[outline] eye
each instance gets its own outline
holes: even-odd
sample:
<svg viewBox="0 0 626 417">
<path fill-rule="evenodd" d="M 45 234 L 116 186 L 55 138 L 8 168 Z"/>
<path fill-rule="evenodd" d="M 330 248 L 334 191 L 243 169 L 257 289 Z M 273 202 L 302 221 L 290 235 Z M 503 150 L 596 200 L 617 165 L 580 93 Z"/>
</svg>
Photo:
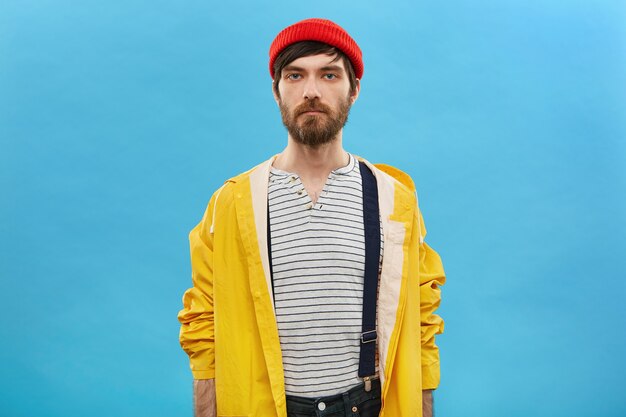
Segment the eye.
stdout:
<svg viewBox="0 0 626 417">
<path fill-rule="evenodd" d="M 332 80 L 337 78 L 336 74 L 328 73 L 330 74 L 324 74 L 323 77 L 328 80 Z"/>
<path fill-rule="evenodd" d="M 296 73 L 291 73 L 286 76 L 287 79 L 292 80 L 296 80 L 301 79 L 301 75 Z"/>
</svg>

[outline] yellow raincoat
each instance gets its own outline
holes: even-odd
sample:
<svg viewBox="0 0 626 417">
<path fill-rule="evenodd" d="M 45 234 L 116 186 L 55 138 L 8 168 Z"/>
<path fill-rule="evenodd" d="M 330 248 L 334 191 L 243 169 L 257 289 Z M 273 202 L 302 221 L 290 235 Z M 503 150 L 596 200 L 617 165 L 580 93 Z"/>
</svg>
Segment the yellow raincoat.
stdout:
<svg viewBox="0 0 626 417">
<path fill-rule="evenodd" d="M 194 379 L 216 379 L 217 416 L 286 417 L 286 404 L 281 351 L 273 304 L 267 245 L 267 189 L 271 159 L 229 180 L 212 197 L 202 220 L 190 233 L 193 287 L 186 291 L 183 298 L 184 309 L 177 315 L 181 323 L 180 344 L 189 355 Z M 376 176 L 385 246 L 377 307 L 377 344 L 382 392 L 382 408 L 380 416 L 397 417 L 422 417 L 422 389 L 435 389 L 439 383 L 439 355 L 434 336 L 443 331 L 443 320 L 434 313 L 440 302 L 440 285 L 444 284 L 445 278 L 440 256 L 423 241 L 426 232 L 418 206 L 413 182 L 408 175 L 390 166 L 373 165 L 364 160 Z"/>
</svg>

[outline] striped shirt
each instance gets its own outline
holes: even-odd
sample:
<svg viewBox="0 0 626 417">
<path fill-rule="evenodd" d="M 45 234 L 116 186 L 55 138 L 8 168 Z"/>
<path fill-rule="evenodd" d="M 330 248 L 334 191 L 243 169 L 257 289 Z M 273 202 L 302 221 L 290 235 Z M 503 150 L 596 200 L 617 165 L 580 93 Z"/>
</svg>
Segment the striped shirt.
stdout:
<svg viewBox="0 0 626 417">
<path fill-rule="evenodd" d="M 272 167 L 268 192 L 275 307 L 285 375 L 286 394 L 314 398 L 344 392 L 362 381 L 358 376 L 364 275 L 365 247 L 364 241 L 362 184 L 358 161 L 351 154 L 348 165 L 331 172 L 317 202 L 313 204 L 298 176 Z M 381 260 L 383 242 L 381 232 Z"/>
</svg>

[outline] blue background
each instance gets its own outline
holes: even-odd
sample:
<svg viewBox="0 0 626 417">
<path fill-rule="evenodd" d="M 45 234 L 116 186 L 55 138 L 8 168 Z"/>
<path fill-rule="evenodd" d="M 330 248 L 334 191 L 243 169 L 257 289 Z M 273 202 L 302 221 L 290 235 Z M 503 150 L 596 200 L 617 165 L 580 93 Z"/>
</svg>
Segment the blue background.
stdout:
<svg viewBox="0 0 626 417">
<path fill-rule="evenodd" d="M 441 313 L 446 321 L 446 333 L 438 338 L 442 356 L 442 383 L 435 396 L 438 417 L 593 416 L 626 416 L 626 106 L 626 4 L 622 1 L 456 1 L 262 2 L 5 0 L 0 3 L 0 341 L 0 416 L 191 416 L 191 377 L 186 356 L 179 347 L 177 315 L 184 290 L 190 285 L 187 234 L 201 216 L 212 192 L 226 179 L 281 151 L 287 140 L 272 94 L 266 59 L 269 44 L 280 29 L 305 17 L 327 17 L 344 26 L 359 42 L 366 60 L 361 93 L 344 134 L 345 148 L 370 160 L 394 165 L 414 176 L 429 231 L 428 242 L 442 254 L 448 276 Z"/>
</svg>

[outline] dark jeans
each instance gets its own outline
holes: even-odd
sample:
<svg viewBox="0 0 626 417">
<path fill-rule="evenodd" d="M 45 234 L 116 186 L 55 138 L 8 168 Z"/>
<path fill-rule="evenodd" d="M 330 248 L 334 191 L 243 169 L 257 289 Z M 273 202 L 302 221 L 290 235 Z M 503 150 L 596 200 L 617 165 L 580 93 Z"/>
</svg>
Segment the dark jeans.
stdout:
<svg viewBox="0 0 626 417">
<path fill-rule="evenodd" d="M 380 379 L 372 380 L 372 388 L 370 392 L 365 392 L 363 383 L 342 394 L 314 399 L 290 396 L 287 396 L 287 413 L 288 417 L 378 417 L 381 407 L 381 394 Z"/>
</svg>

